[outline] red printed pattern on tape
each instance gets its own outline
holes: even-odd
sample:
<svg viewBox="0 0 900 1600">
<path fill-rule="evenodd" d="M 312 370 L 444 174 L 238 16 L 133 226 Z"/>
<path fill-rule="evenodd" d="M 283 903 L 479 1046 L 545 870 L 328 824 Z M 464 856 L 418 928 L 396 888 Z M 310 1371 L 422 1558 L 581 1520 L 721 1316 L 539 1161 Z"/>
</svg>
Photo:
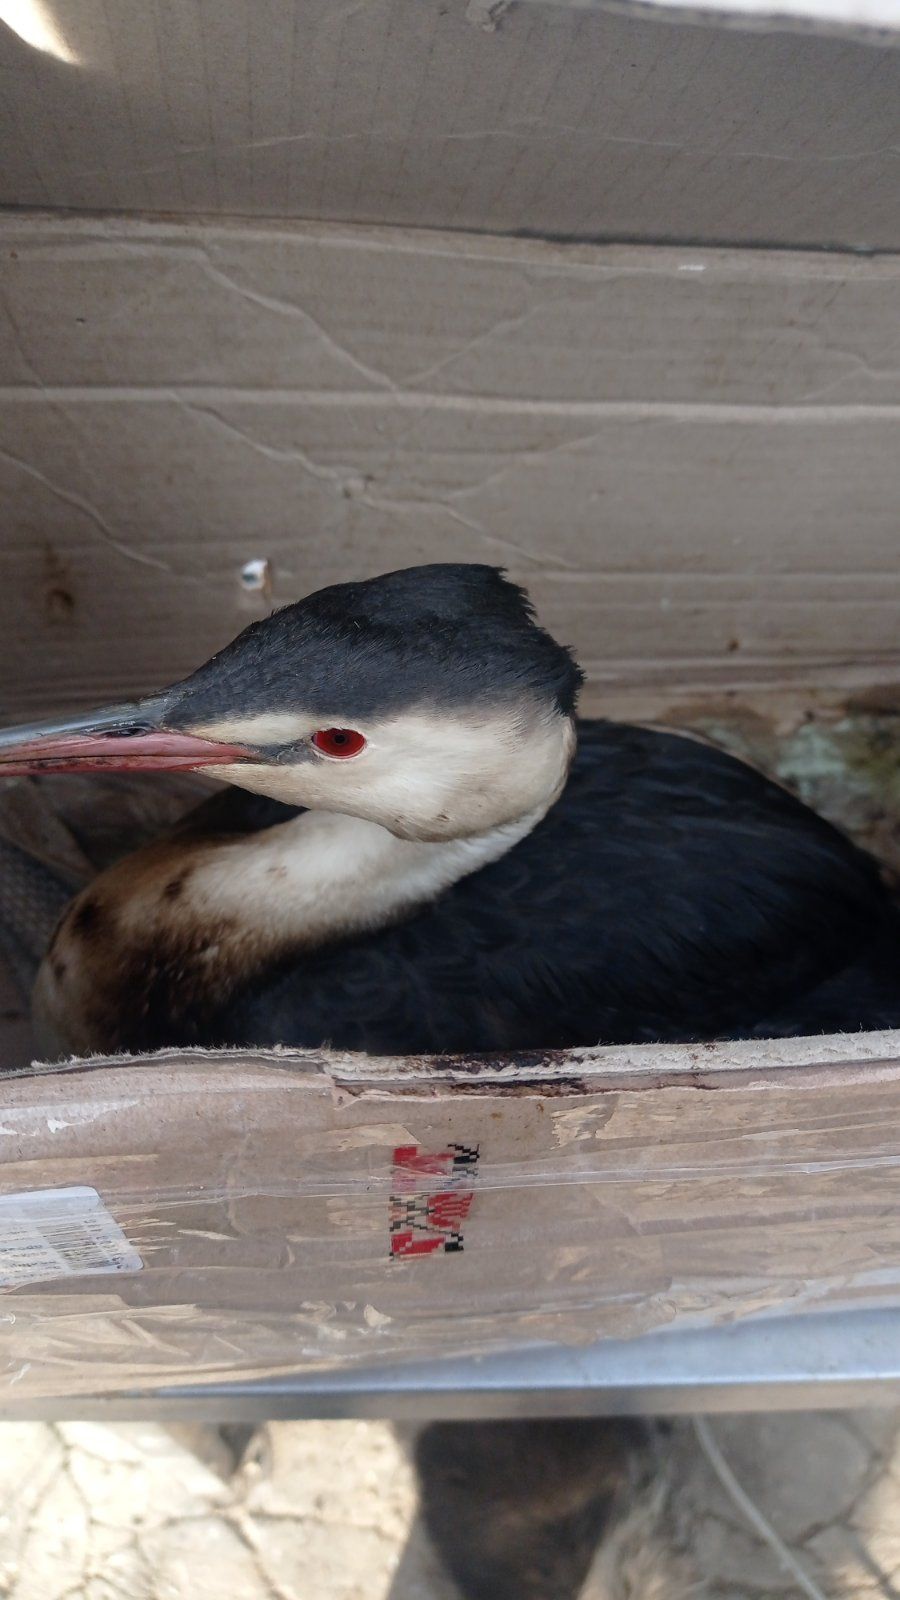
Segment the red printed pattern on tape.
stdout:
<svg viewBox="0 0 900 1600">
<path fill-rule="evenodd" d="M 425 1256 L 437 1251 L 458 1252 L 463 1250 L 463 1225 L 472 1203 L 479 1148 L 453 1144 L 441 1151 L 426 1151 L 414 1145 L 395 1148 L 393 1153 L 392 1188 L 389 1205 L 390 1258 Z"/>
</svg>

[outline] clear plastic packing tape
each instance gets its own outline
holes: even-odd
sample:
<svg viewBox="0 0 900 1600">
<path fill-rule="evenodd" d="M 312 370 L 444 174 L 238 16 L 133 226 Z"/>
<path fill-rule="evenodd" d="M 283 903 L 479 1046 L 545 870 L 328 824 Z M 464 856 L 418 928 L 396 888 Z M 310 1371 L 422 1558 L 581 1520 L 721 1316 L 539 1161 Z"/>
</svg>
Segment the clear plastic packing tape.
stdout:
<svg viewBox="0 0 900 1600">
<path fill-rule="evenodd" d="M 900 1033 L 731 1045 L 619 1048 L 500 1060 L 381 1060 L 304 1052 L 186 1053 L 70 1064 L 5 1075 L 0 1116 L 0 1391 L 15 1399 L 115 1392 L 513 1349 L 548 1340 L 573 1344 L 795 1309 L 900 1302 Z"/>
</svg>

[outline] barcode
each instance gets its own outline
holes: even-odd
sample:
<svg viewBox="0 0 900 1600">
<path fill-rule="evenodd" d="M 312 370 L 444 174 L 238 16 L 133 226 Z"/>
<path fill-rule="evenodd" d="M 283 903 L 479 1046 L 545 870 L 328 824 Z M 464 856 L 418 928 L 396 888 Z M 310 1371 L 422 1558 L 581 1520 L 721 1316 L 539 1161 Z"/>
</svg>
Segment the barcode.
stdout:
<svg viewBox="0 0 900 1600">
<path fill-rule="evenodd" d="M 10 1288 L 67 1277 L 139 1271 L 144 1263 L 95 1190 L 85 1186 L 56 1190 L 30 1191 L 0 1197 L 0 1288 Z"/>
</svg>

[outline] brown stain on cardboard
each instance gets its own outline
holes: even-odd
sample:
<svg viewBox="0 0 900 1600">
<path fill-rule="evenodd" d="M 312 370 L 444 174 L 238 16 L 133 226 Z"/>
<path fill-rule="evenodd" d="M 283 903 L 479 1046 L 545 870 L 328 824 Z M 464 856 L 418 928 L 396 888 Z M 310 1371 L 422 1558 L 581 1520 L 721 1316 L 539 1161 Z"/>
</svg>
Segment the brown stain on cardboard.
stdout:
<svg viewBox="0 0 900 1600">
<path fill-rule="evenodd" d="M 46 623 L 53 628 L 67 625 L 73 621 L 76 610 L 76 599 L 73 576 L 69 565 L 50 542 L 46 541 L 43 547 L 38 585 L 40 610 Z"/>
</svg>

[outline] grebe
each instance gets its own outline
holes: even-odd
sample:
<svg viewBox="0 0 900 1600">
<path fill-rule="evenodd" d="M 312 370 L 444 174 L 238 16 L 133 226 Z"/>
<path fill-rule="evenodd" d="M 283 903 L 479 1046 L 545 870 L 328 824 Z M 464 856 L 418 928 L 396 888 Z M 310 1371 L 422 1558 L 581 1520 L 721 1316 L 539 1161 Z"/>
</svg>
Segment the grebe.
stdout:
<svg viewBox="0 0 900 1600">
<path fill-rule="evenodd" d="M 690 736 L 574 716 L 581 674 L 569 652 L 538 625 L 524 592 L 488 566 L 440 563 L 326 588 L 255 623 L 188 678 L 158 695 L 90 715 L 0 732 L 0 774 L 195 767 L 230 784 L 172 832 L 106 870 L 65 912 L 41 968 L 34 997 L 39 1033 L 48 1053 L 137 1052 L 168 1046 L 330 1046 L 376 1053 L 440 1053 L 791 1034 L 900 1025 L 900 921 L 874 861 L 787 792 L 738 760 Z"/>
</svg>

